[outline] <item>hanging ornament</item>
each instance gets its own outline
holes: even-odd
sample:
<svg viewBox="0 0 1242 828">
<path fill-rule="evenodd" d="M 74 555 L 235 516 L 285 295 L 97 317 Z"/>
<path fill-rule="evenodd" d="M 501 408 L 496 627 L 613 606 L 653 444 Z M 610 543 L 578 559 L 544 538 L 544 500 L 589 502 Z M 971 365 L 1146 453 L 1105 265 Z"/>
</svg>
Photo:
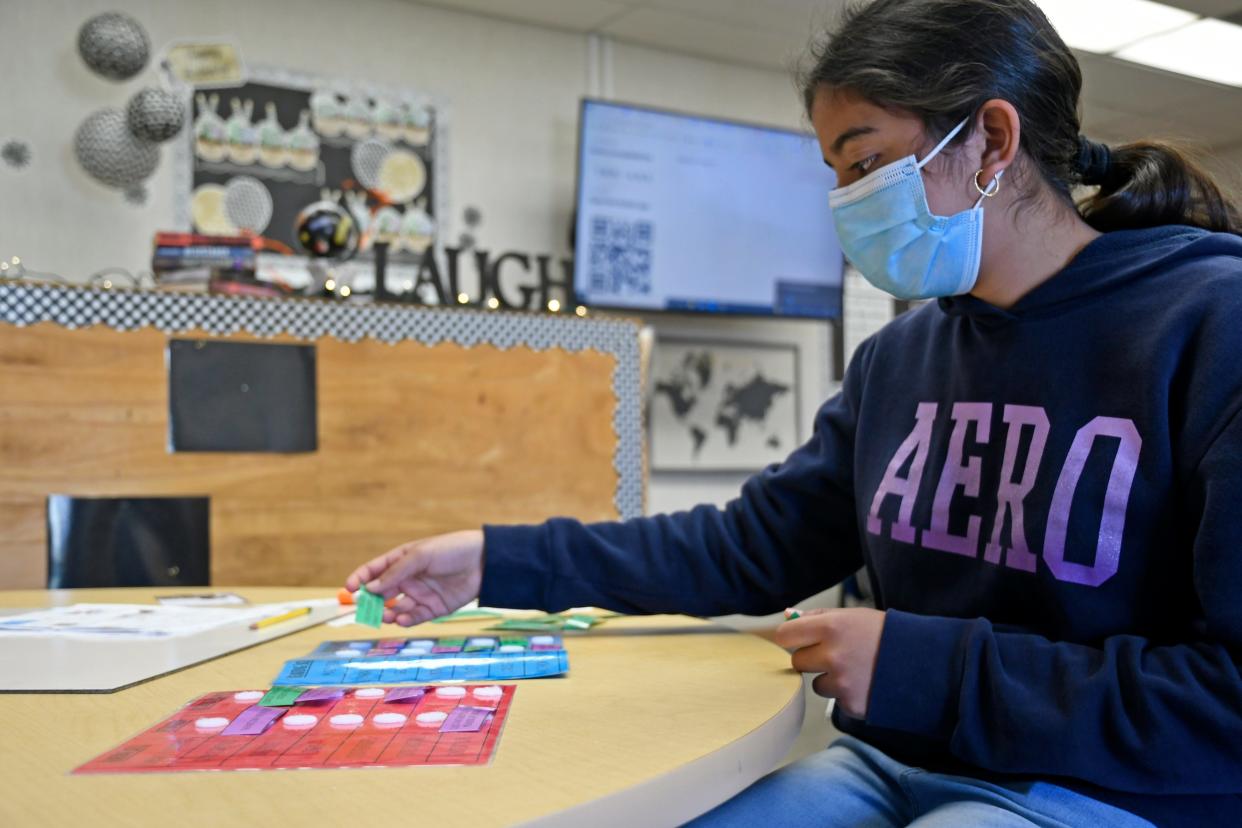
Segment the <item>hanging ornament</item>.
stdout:
<svg viewBox="0 0 1242 828">
<path fill-rule="evenodd" d="M 145 88 L 133 96 L 128 103 L 126 111 L 128 127 L 132 134 L 145 141 L 156 143 L 167 141 L 179 133 L 185 123 L 185 110 L 177 96 L 166 90 L 155 88 Z"/>
<path fill-rule="evenodd" d="M 377 190 L 380 185 L 379 177 L 381 168 L 385 160 L 393 150 L 392 145 L 383 139 L 369 138 L 354 144 L 350 152 L 351 169 L 356 180 L 364 187 L 370 190 Z"/>
<path fill-rule="evenodd" d="M 133 18 L 119 12 L 107 12 L 91 18 L 80 29 L 78 37 L 78 51 L 88 67 L 101 76 L 114 81 L 126 80 L 134 76 L 146 66 L 150 56 L 150 41 L 142 26 Z"/>
<path fill-rule="evenodd" d="M 357 226 L 349 212 L 336 203 L 329 201 L 317 201 L 302 209 L 295 220 L 295 236 L 300 247 L 311 257 L 342 261 L 351 257 L 357 252 L 359 239 Z"/>
<path fill-rule="evenodd" d="M 137 138 L 129 131 L 125 115 L 120 110 L 108 108 L 95 112 L 86 119 L 78 129 L 74 141 L 75 155 L 85 171 L 100 182 L 112 187 L 127 188 L 139 183 L 151 175 L 159 162 L 159 152 L 155 145 Z"/>
<path fill-rule="evenodd" d="M 273 210 L 273 200 L 271 194 L 262 182 L 252 176 L 237 176 L 226 182 L 223 200 L 223 211 L 229 222 L 240 229 L 262 235 L 270 222 Z"/>
<path fill-rule="evenodd" d="M 5 143 L 0 149 L 0 157 L 6 165 L 19 169 L 29 165 L 31 158 L 31 152 L 29 146 L 21 141 L 12 140 Z"/>
</svg>

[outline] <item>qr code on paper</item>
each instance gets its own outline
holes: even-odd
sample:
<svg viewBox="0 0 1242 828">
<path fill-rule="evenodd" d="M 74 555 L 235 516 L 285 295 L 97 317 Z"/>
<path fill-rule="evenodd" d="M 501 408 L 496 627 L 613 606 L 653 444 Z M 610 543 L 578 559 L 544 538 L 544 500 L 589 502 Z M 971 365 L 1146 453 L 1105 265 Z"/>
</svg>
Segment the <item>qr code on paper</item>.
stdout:
<svg viewBox="0 0 1242 828">
<path fill-rule="evenodd" d="M 620 295 L 649 294 L 651 290 L 652 226 L 650 221 L 633 221 L 604 217 L 594 217 L 591 221 L 589 245 L 590 265 L 590 284 L 593 293 Z"/>
</svg>

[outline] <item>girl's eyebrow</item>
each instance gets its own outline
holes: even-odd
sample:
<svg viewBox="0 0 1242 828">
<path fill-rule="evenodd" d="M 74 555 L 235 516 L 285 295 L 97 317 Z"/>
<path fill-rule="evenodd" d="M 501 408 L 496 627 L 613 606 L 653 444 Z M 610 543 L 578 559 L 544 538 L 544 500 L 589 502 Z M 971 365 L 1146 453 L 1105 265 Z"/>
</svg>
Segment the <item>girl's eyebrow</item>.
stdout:
<svg viewBox="0 0 1242 828">
<path fill-rule="evenodd" d="M 835 139 L 831 147 L 831 154 L 839 154 L 846 143 L 860 136 L 873 133 L 877 131 L 875 127 L 869 126 L 856 126 L 848 129 Z"/>
</svg>

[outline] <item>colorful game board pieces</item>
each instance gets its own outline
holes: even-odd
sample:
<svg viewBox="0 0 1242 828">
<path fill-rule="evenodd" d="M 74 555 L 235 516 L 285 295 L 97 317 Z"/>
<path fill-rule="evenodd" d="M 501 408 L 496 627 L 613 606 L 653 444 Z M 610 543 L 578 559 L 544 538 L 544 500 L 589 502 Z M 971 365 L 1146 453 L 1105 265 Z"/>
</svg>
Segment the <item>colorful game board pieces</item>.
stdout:
<svg viewBox="0 0 1242 828">
<path fill-rule="evenodd" d="M 278 769 L 439 765 L 482 765 L 491 761 L 515 693 L 514 685 L 482 685 L 465 688 L 461 696 L 449 698 L 418 688 L 365 687 L 319 704 L 284 707 L 267 707 L 237 700 L 237 695 L 251 691 L 218 692 L 199 697 L 144 732 L 76 769 L 74 773 L 120 773 L 198 770 L 274 770 Z"/>
<path fill-rule="evenodd" d="M 370 593 L 364 585 L 358 592 L 355 599 L 357 607 L 355 617 L 357 623 L 379 629 L 382 625 L 384 606 L 383 597 Z"/>
<path fill-rule="evenodd" d="M 236 736 L 240 735 L 257 736 L 263 734 L 279 719 L 285 714 L 285 709 L 281 707 L 266 707 L 259 705 L 255 705 L 244 710 L 226 727 L 221 732 L 222 736 Z"/>
<path fill-rule="evenodd" d="M 448 715 L 440 728 L 440 732 L 444 733 L 451 732 L 477 732 L 487 721 L 494 711 L 490 708 L 481 708 L 462 705 L 454 708 Z"/>
<path fill-rule="evenodd" d="M 344 690 L 337 688 L 320 687 L 307 690 L 297 697 L 295 704 L 319 703 L 334 702 L 342 698 L 345 694 Z"/>
<path fill-rule="evenodd" d="M 323 642 L 306 657 L 313 658 L 353 659 L 372 657 L 447 655 L 461 652 L 476 653 L 510 653 L 531 650 L 547 651 L 564 649 L 563 641 L 557 630 L 540 628 L 535 636 L 514 635 L 461 637 L 341 640 Z"/>
<path fill-rule="evenodd" d="M 466 639 L 463 637 L 446 637 L 439 639 L 438 643 L 431 650 L 432 653 L 457 653 L 462 651 L 466 644 Z"/>
<path fill-rule="evenodd" d="M 545 649 L 533 647 L 528 651 L 509 653 L 500 652 L 468 654 L 456 653 L 415 656 L 380 656 L 360 657 L 349 660 L 333 658 L 306 658 L 287 661 L 274 681 L 279 685 L 303 687 L 452 682 L 461 681 L 492 682 L 520 679 L 542 678 L 564 674 L 569 670 L 568 653 L 550 646 Z"/>
<path fill-rule="evenodd" d="M 285 707 L 292 706 L 305 691 L 305 687 L 293 687 L 276 685 L 270 688 L 264 696 L 259 700 L 258 705 L 265 707 Z"/>
<path fill-rule="evenodd" d="M 307 657 L 286 662 L 273 684 L 306 687 L 471 681 L 502 681 L 514 679 L 539 678 L 563 674 L 570 668 L 560 633 L 545 633 L 529 636 L 472 636 L 322 641 Z"/>
<path fill-rule="evenodd" d="M 398 703 L 417 704 L 426 694 L 426 688 L 417 687 L 400 687 L 389 690 L 384 698 L 385 703 Z"/>
</svg>

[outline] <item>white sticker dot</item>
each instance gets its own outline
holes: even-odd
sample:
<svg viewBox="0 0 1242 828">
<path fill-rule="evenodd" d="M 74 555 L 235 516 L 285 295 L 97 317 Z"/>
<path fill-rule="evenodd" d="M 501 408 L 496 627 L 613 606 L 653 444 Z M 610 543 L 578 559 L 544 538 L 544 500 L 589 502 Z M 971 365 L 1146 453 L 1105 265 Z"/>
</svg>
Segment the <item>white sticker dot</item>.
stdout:
<svg viewBox="0 0 1242 828">
<path fill-rule="evenodd" d="M 241 691 L 234 693 L 233 698 L 235 702 L 249 703 L 261 699 L 264 694 L 262 691 Z"/>
<path fill-rule="evenodd" d="M 464 697 L 466 693 L 466 688 L 458 686 L 451 686 L 447 687 L 440 687 L 435 690 L 436 697 L 445 698 L 458 699 Z"/>
<path fill-rule="evenodd" d="M 330 719 L 330 723 L 333 727 L 344 728 L 352 728 L 360 726 L 363 721 L 363 715 L 351 713 L 333 715 Z"/>
<path fill-rule="evenodd" d="M 313 726 L 318 722 L 318 717 L 310 714 L 288 714 L 281 719 L 283 726 L 290 728 L 308 728 Z"/>
<path fill-rule="evenodd" d="M 416 715 L 416 722 L 421 725 L 428 726 L 440 725 L 447 717 L 447 713 L 440 711 L 430 711 L 428 712 L 420 713 Z"/>
<path fill-rule="evenodd" d="M 376 726 L 383 727 L 397 727 L 404 724 L 407 720 L 407 716 L 403 714 L 394 712 L 385 712 L 377 714 L 373 717 L 373 721 Z"/>
<path fill-rule="evenodd" d="M 501 687 L 492 685 L 494 686 L 487 686 L 477 687 L 473 689 L 472 693 L 476 698 L 493 700 L 499 698 L 503 695 L 503 691 Z"/>
<path fill-rule="evenodd" d="M 381 688 L 362 688 L 355 691 L 355 696 L 359 698 L 378 698 L 385 695 L 385 690 Z"/>
<path fill-rule="evenodd" d="M 225 727 L 229 724 L 230 719 L 223 717 L 205 717 L 197 719 L 195 723 L 196 729 L 203 730 L 217 730 Z"/>
</svg>

